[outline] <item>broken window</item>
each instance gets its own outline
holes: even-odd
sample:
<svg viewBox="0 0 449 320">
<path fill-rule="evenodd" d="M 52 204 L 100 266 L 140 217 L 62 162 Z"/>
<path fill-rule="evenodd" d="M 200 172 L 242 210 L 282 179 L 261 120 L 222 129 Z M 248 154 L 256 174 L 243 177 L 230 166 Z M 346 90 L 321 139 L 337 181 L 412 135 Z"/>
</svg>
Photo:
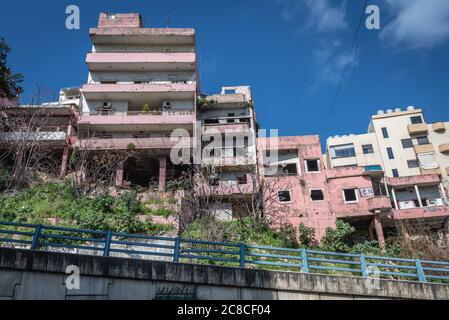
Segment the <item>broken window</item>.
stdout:
<svg viewBox="0 0 449 320">
<path fill-rule="evenodd" d="M 291 202 L 291 195 L 290 191 L 280 191 L 279 193 L 278 191 L 278 196 L 279 202 Z"/>
<path fill-rule="evenodd" d="M 320 172 L 320 169 L 319 160 L 315 160 L 317 159 L 313 160 L 307 160 L 305 161 L 306 165 L 306 171 L 309 172 Z"/>
<path fill-rule="evenodd" d="M 347 202 L 357 202 L 358 200 L 356 189 L 344 189 L 343 191 L 344 197 L 344 201 Z"/>
<path fill-rule="evenodd" d="M 311 200 L 314 201 L 323 201 L 324 199 L 324 195 L 323 190 L 319 189 L 315 189 L 310 191 Z"/>
<path fill-rule="evenodd" d="M 237 176 L 236 179 L 239 185 L 240 184 L 247 184 L 247 176 L 245 175 L 241 175 L 243 176 Z"/>
</svg>

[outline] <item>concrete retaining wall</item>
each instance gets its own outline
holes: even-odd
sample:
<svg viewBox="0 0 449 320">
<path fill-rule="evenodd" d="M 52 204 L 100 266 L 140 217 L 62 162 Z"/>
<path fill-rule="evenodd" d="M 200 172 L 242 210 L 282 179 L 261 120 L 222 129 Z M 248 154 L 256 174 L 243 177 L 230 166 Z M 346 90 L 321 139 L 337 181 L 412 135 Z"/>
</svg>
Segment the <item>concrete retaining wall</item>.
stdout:
<svg viewBox="0 0 449 320">
<path fill-rule="evenodd" d="M 379 280 L 378 287 L 369 285 L 371 282 L 363 278 L 345 277 L 245 269 L 170 263 L 168 262 L 137 260 L 107 257 L 74 255 L 70 254 L 8 249 L 0 249 L 0 299 L 129 299 L 148 300 L 175 295 L 190 299 L 209 300 L 219 299 L 230 300 L 238 300 L 259 299 L 263 300 L 290 299 L 300 300 L 357 299 L 449 299 L 449 286 L 445 285 L 387 280 Z M 80 269 L 80 290 L 68 290 L 65 285 L 66 278 L 65 269 L 72 264 Z"/>
</svg>

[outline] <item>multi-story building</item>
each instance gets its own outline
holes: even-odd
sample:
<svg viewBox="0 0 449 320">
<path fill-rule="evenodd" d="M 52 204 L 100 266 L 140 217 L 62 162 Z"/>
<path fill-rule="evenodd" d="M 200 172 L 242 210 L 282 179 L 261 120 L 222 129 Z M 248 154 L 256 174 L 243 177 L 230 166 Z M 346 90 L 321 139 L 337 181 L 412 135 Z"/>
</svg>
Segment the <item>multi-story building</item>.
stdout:
<svg viewBox="0 0 449 320">
<path fill-rule="evenodd" d="M 220 198 L 220 203 L 216 204 L 213 210 L 217 216 L 227 219 L 244 215 L 243 211 L 252 206 L 246 205 L 255 191 L 257 170 L 256 133 L 256 120 L 250 87 L 245 86 L 238 86 L 234 87 L 223 87 L 220 94 L 203 97 L 199 99 L 198 124 L 201 128 L 201 167 L 213 167 L 213 172 L 206 171 L 215 175 L 207 189 L 210 196 L 215 195 Z"/>
<path fill-rule="evenodd" d="M 382 110 L 372 117 L 367 134 L 330 137 L 327 141 L 327 165 L 329 169 L 333 169 L 345 167 L 363 167 L 368 171 L 382 171 L 385 177 L 380 181 L 380 189 L 383 194 L 391 197 L 392 210 L 390 217 L 397 219 L 431 218 L 433 215 L 429 212 L 441 212 L 446 218 L 448 209 L 447 193 L 449 189 L 447 167 L 449 163 L 449 150 L 445 149 L 449 136 L 446 131 L 446 123 L 426 124 L 422 110 L 409 107 L 405 110 L 397 109 L 384 111 Z"/>
<path fill-rule="evenodd" d="M 60 175 L 66 175 L 68 158 L 72 147 L 90 156 L 124 151 L 127 157 L 118 164 L 113 175 L 117 186 L 138 185 L 150 188 L 155 180 L 157 186 L 150 192 L 164 192 L 168 180 L 177 178 L 186 168 L 183 164 L 190 163 L 211 175 L 197 183 L 201 189 L 199 195 L 213 198 L 211 212 L 223 219 L 238 218 L 249 214 L 249 208 L 261 205 L 265 219 L 274 229 L 290 222 L 296 229 L 301 224 L 315 228 L 317 239 L 321 239 L 328 228 L 334 228 L 337 219 L 343 219 L 361 230 L 366 230 L 369 237 L 385 244 L 384 228 L 394 227 L 401 220 L 423 221 L 438 224 L 449 221 L 448 185 L 449 177 L 449 122 L 426 124 L 421 109 L 379 111 L 372 119 L 366 134 L 332 137 L 327 140 L 327 155 L 322 155 L 319 136 L 258 138 L 258 128 L 251 89 L 246 86 L 224 87 L 219 95 L 200 95 L 196 58 L 195 30 L 191 29 L 144 28 L 140 14 L 111 14 L 101 13 L 97 28 L 91 29 L 92 52 L 87 54 L 88 82 L 81 88 L 69 88 L 61 90 L 59 101 L 36 108 L 11 106 L 1 109 L 0 149 L 10 152 L 15 172 L 19 171 L 26 153 L 11 147 L 26 131 L 25 139 L 33 139 L 60 158 Z M 49 112 L 39 113 L 41 123 L 29 130 L 20 130 L 20 118 L 30 118 L 37 110 Z M 172 152 L 175 145 L 191 152 L 184 162 L 173 162 Z M 179 129 L 188 135 L 187 139 L 173 139 L 172 133 Z M 78 165 L 75 177 L 85 177 L 86 168 Z"/>
<path fill-rule="evenodd" d="M 123 185 L 124 181 L 147 187 L 156 180 L 160 190 L 165 190 L 167 174 L 175 177 L 179 172 L 179 167 L 170 162 L 170 149 L 178 143 L 169 137 L 174 129 L 185 129 L 193 138 L 195 131 L 196 115 L 197 73 L 194 29 L 152 28 L 144 28 L 140 14 L 111 14 L 101 13 L 97 28 L 90 29 L 90 36 L 92 43 L 92 52 L 87 54 L 86 61 L 89 71 L 88 82 L 81 89 L 81 109 L 78 121 L 79 135 L 78 146 L 81 150 L 102 151 L 135 149 L 135 155 L 124 162 L 116 171 L 116 185 Z"/>
</svg>

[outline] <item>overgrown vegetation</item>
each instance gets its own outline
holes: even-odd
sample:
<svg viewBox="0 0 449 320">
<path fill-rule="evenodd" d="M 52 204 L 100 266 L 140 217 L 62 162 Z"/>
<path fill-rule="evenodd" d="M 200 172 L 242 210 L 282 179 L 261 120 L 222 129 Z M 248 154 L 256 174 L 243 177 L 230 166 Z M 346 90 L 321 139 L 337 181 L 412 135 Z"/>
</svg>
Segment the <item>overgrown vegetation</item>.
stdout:
<svg viewBox="0 0 449 320">
<path fill-rule="evenodd" d="M 88 197 L 78 197 L 69 184 L 45 184 L 34 186 L 17 193 L 0 197 L 0 220 L 24 223 L 48 224 L 54 222 L 62 226 L 67 226 L 75 228 L 95 230 L 110 230 L 116 232 L 158 234 L 163 231 L 173 231 L 170 228 L 152 224 L 151 219 L 138 199 L 136 192 L 125 192 L 116 197 L 105 194 Z"/>
</svg>

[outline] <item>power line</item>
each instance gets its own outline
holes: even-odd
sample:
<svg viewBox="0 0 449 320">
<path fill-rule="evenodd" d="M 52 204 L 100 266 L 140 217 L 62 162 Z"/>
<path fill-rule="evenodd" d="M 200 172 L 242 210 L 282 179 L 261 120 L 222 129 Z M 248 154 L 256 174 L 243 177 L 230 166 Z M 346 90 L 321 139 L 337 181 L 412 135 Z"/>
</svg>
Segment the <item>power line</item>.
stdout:
<svg viewBox="0 0 449 320">
<path fill-rule="evenodd" d="M 364 5 L 362 8 L 362 12 L 359 21 L 352 43 L 351 49 L 349 53 L 348 58 L 336 91 L 330 106 L 324 118 L 322 123 L 321 123 L 319 131 L 323 128 L 332 112 L 335 106 L 337 99 L 342 88 L 345 77 L 351 62 L 354 51 L 358 49 L 358 39 L 365 15 L 365 10 L 367 6 L 367 0 L 364 1 Z"/>
</svg>

